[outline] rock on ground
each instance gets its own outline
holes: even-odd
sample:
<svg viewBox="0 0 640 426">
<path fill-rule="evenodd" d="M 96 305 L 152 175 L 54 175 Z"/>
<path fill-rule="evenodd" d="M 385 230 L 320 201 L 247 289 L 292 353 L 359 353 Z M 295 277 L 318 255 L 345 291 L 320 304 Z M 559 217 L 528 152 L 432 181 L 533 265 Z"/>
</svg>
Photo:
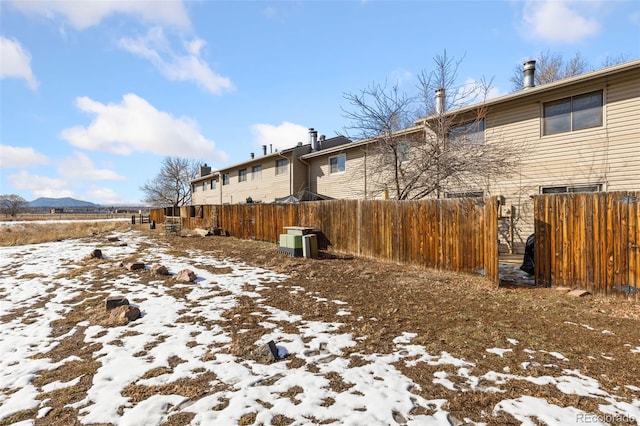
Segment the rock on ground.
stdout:
<svg viewBox="0 0 640 426">
<path fill-rule="evenodd" d="M 181 282 L 191 282 L 195 281 L 197 277 L 195 273 L 192 270 L 188 269 L 183 269 L 176 275 L 175 280 Z"/>
</svg>

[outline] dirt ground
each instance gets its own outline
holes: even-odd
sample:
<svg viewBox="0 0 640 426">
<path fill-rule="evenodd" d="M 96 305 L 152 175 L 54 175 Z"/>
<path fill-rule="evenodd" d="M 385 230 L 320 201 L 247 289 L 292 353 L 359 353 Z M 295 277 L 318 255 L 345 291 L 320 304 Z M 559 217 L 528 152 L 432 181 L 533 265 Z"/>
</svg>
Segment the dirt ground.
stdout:
<svg viewBox="0 0 640 426">
<path fill-rule="evenodd" d="M 389 353 L 394 351 L 393 339 L 405 332 L 418 334 L 412 343 L 423 346 L 432 354 L 449 353 L 475 364 L 476 372 L 521 371 L 523 363 L 530 362 L 526 374 L 536 377 L 548 374 L 545 363 L 552 363 L 560 368 L 579 369 L 581 374 L 597 379 L 605 392 L 615 392 L 631 402 L 640 400 L 640 355 L 629 349 L 640 347 L 640 304 L 597 296 L 577 298 L 548 289 L 524 285 L 497 286 L 482 277 L 423 269 L 418 267 L 380 262 L 330 252 L 321 252 L 318 259 L 293 258 L 278 252 L 275 244 L 224 237 L 167 236 L 160 230 L 149 230 L 147 226 L 137 226 L 139 230 L 158 240 L 158 244 L 170 244 L 174 254 L 185 256 L 194 249 L 219 257 L 228 258 L 289 275 L 289 279 L 260 293 L 269 305 L 311 320 L 335 322 L 339 308 L 317 303 L 317 298 L 340 299 L 348 304 L 351 316 L 340 316 L 343 331 L 352 333 L 358 344 L 346 350 L 345 357 L 355 354 Z M 434 373 L 450 367 L 422 362 L 410 367 L 400 362 L 395 366 L 417 384 L 415 392 L 428 399 L 446 399 L 452 418 L 481 421 L 480 413 L 490 413 L 499 401 L 526 395 L 541 397 L 558 406 L 570 406 L 589 412 L 598 412 L 598 399 L 560 392 L 556 386 L 532 386 L 528 381 L 513 381 L 506 392 L 467 391 L 458 392 L 433 384 Z M 227 314 L 235 319 L 228 326 L 245 331 L 256 310 L 255 300 L 246 299 Z M 63 424 L 72 424 L 75 414 L 63 405 L 82 396 L 63 395 L 58 403 L 53 402 L 54 410 L 43 425 L 56 418 Z M 246 348 L 254 347 L 257 336 L 249 332 L 234 333 L 233 355 L 251 357 Z M 500 357 L 488 355 L 488 348 L 506 348 L 513 339 L 520 342 L 518 349 Z M 499 414 L 493 417 L 490 424 L 519 424 L 508 414 Z M 71 311 L 60 334 L 85 318 Z M 62 344 L 56 357 L 63 357 L 74 351 L 77 342 L 70 341 Z M 206 394 L 207 380 L 191 383 L 189 393 Z M 86 369 L 88 381 L 96 365 L 90 363 L 77 367 Z M 189 419 L 175 417 L 173 424 L 186 424 Z M 132 397 L 138 392 L 143 394 L 152 390 L 131 389 Z M 3 426 L 21 418 L 14 417 L 0 422 Z M 531 361 L 531 351 L 538 351 L 537 363 Z M 291 291 L 302 286 L 306 293 Z M 565 356 L 564 360 L 552 355 L 557 352 Z M 337 378 L 333 386 L 345 385 Z M 357 363 L 359 357 L 353 356 L 350 362 Z M 296 358 L 285 361 L 295 364 Z M 87 309 L 82 303 L 78 308 Z"/>
<path fill-rule="evenodd" d="M 578 365 L 582 374 L 599 379 L 605 391 L 631 385 L 640 386 L 640 356 L 630 351 L 630 346 L 640 346 L 640 304 L 624 300 L 593 296 L 576 298 L 551 289 L 518 284 L 517 259 L 508 261 L 507 286 L 498 287 L 481 277 L 375 261 L 323 251 L 318 259 L 294 258 L 278 253 L 274 244 L 223 237 L 168 237 L 176 252 L 196 248 L 289 275 L 283 287 L 267 290 L 269 304 L 310 320 L 336 321 L 335 311 L 323 311 L 314 300 L 290 293 L 292 287 L 302 287 L 318 296 L 346 301 L 353 315 L 339 319 L 362 342 L 350 350 L 354 353 L 386 353 L 393 350 L 392 340 L 404 332 L 417 333 L 413 343 L 424 345 L 429 353 L 447 352 L 474 363 L 479 371 L 505 371 L 505 362 L 511 372 L 518 370 L 523 362 L 531 361 L 528 353 L 515 351 L 504 358 L 487 356 L 487 348 L 508 348 L 507 339 L 515 339 L 528 349 L 560 353 L 569 360 L 564 367 L 574 368 Z M 457 419 L 469 417 L 471 413 L 491 412 L 496 403 L 506 398 L 527 395 L 543 397 L 560 406 L 572 406 L 588 412 L 598 412 L 594 400 L 565 394 L 552 387 L 530 387 L 523 383 L 512 388 L 509 395 L 472 391 L 452 398 L 452 391 L 440 386 L 432 386 L 433 373 L 442 368 L 422 363 L 410 368 L 398 364 L 402 372 L 421 386 L 421 396 L 432 399 L 441 398 L 449 400 L 449 410 Z M 237 335 L 239 347 L 251 347 L 255 336 L 246 333 Z M 497 416 L 490 424 L 517 424 L 508 416 Z M 250 304 L 233 313 L 249 318 L 253 308 Z M 532 376 L 545 375 L 544 368 L 533 366 L 526 372 Z M 639 393 L 626 388 L 630 400 L 640 398 Z M 564 362 L 550 355 L 546 361 L 563 366 Z M 357 321 L 358 317 L 376 319 L 371 321 Z"/>
</svg>

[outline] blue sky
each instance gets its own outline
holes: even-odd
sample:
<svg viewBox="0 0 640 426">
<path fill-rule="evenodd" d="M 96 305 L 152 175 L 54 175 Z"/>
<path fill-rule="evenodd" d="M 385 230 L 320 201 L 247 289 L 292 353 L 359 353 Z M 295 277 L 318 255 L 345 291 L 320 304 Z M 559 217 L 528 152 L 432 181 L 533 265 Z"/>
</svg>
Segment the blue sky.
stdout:
<svg viewBox="0 0 640 426">
<path fill-rule="evenodd" d="M 596 68 L 608 57 L 623 55 L 629 60 L 640 58 L 640 2 L 634 1 L 373 1 L 130 1 L 0 0 L 0 194 L 19 194 L 29 201 L 39 197 L 72 197 L 106 205 L 139 204 L 144 197 L 138 187 L 156 175 L 164 156 L 182 156 L 208 163 L 215 168 L 249 159 L 250 151 L 258 154 L 265 143 L 281 150 L 307 140 L 308 126 L 332 138 L 348 124 L 341 108 L 347 108 L 344 92 L 356 92 L 374 82 L 397 82 L 409 93 L 415 92 L 418 72 L 433 69 L 433 57 L 446 51 L 448 55 L 464 59 L 457 73 L 461 82 L 493 77 L 494 95 L 510 93 L 513 68 L 545 50 L 571 57 L 579 53 Z"/>
</svg>

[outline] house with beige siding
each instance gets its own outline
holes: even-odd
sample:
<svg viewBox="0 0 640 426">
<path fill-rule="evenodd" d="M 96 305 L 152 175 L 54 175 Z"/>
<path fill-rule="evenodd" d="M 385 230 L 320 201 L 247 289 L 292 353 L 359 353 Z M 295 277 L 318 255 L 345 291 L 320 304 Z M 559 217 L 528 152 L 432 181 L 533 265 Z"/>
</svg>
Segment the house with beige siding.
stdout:
<svg viewBox="0 0 640 426">
<path fill-rule="evenodd" d="M 191 182 L 192 198 L 192 205 L 221 204 L 235 204 L 251 202 L 261 202 L 268 203 L 273 202 L 277 198 L 285 197 L 309 188 L 309 172 L 307 164 L 301 159 L 302 155 L 311 152 L 314 148 L 318 150 L 321 146 L 328 147 L 349 143 L 351 141 L 343 136 L 327 139 L 323 136 L 318 137 L 316 130 L 310 129 L 310 142 L 306 144 L 298 143 L 295 147 L 279 151 L 267 152 L 267 147 L 263 146 L 262 155 L 258 156 L 251 154 L 249 160 L 213 171 L 207 167 L 201 168 L 200 176 Z"/>
<path fill-rule="evenodd" d="M 484 141 L 489 144 L 499 140 L 511 140 L 526 147 L 526 152 L 516 173 L 490 182 L 482 189 L 486 195 L 498 195 L 505 197 L 505 205 L 513 218 L 504 219 L 502 225 L 504 242 L 518 252 L 529 234 L 533 232 L 532 195 L 552 193 L 636 190 L 640 187 L 640 61 L 633 61 L 536 87 L 532 87 L 486 102 Z M 513 219 L 513 242 L 510 234 Z"/>
<path fill-rule="evenodd" d="M 526 238 L 533 232 L 532 195 L 551 193 L 640 190 L 640 59 L 535 87 L 531 84 L 520 91 L 452 111 L 441 111 L 438 115 L 416 120 L 415 126 L 398 132 L 394 135 L 414 142 L 429 130 L 429 123 L 444 115 L 460 117 L 462 127 L 469 125 L 467 121 L 480 107 L 483 112 L 481 120 L 476 120 L 469 136 L 474 144 L 483 145 L 509 143 L 522 148 L 516 169 L 506 173 L 486 173 L 492 178 L 468 180 L 466 186 L 458 180 L 438 194 L 442 197 L 473 196 L 499 196 L 503 201 L 503 218 L 500 222 L 502 250 L 521 252 Z M 393 176 L 380 170 L 381 153 L 376 138 L 352 142 L 343 140 L 316 147 L 310 144 L 263 156 L 201 177 L 193 182 L 193 204 L 239 203 L 250 197 L 255 201 L 271 202 L 276 198 L 305 189 L 334 198 L 359 199 L 377 199 L 393 197 L 389 190 L 393 183 Z M 251 168 L 255 165 L 262 165 L 262 178 L 251 183 Z M 283 175 L 276 172 L 278 159 L 286 159 L 290 166 Z M 410 148 L 402 155 L 415 155 L 415 148 Z M 205 183 L 216 181 L 216 191 Z M 207 191 L 215 191 L 216 195 L 207 196 Z M 222 179 L 227 179 L 228 184 L 220 185 Z"/>
<path fill-rule="evenodd" d="M 500 196 L 503 201 L 501 228 L 502 249 L 521 253 L 525 240 L 533 231 L 532 195 L 552 193 L 636 190 L 640 189 L 640 61 L 636 60 L 536 87 L 530 86 L 521 91 L 441 114 L 458 117 L 468 126 L 467 120 L 482 108 L 482 119 L 475 122 L 475 129 L 465 135 L 475 144 L 511 144 L 522 149 L 516 169 L 508 173 L 487 173 L 482 180 L 469 176 L 466 186 L 457 181 L 447 188 L 445 181 L 441 197 L 474 196 Z M 310 190 L 336 198 L 386 198 L 393 183 L 393 175 L 380 173 L 380 150 L 376 148 L 377 141 L 373 139 L 302 155 L 302 159 L 310 165 Z M 399 138 L 420 134 L 429 130 L 429 122 L 439 119 L 436 115 L 415 121 L 415 126 L 396 133 Z M 414 148 L 406 153 L 413 156 Z"/>
<path fill-rule="evenodd" d="M 501 221 L 503 250 L 521 252 L 526 238 L 533 232 L 532 195 L 555 193 L 637 190 L 640 186 L 640 61 L 636 60 L 536 87 L 529 87 L 514 93 L 445 113 L 464 118 L 473 117 L 479 108 L 483 110 L 482 119 L 469 135 L 474 143 L 487 144 L 507 143 L 523 148 L 516 169 L 504 174 L 492 170 L 489 179 L 468 179 L 468 186 L 461 186 L 459 180 L 440 195 L 444 197 L 469 196 L 500 196 L 504 203 L 502 210 L 505 216 Z M 380 198 L 388 195 L 386 189 L 393 184 L 393 176 L 381 176 L 375 157 L 381 154 L 375 147 L 377 140 L 366 140 L 324 151 L 308 153 L 302 157 L 310 166 L 310 190 L 337 198 Z M 416 121 L 416 126 L 398 132 L 398 137 L 424 132 L 429 121 L 438 119 L 433 116 Z"/>
<path fill-rule="evenodd" d="M 388 169 L 384 167 L 388 160 L 376 139 L 367 139 L 311 152 L 300 157 L 309 165 L 309 191 L 340 199 L 381 199 L 394 198 L 393 195 L 389 196 L 389 189 L 393 184 L 393 178 Z M 415 135 L 423 131 L 423 127 L 413 127 L 396 132 L 393 137 L 415 139 Z M 406 151 L 407 156 L 411 156 L 411 150 Z"/>
</svg>

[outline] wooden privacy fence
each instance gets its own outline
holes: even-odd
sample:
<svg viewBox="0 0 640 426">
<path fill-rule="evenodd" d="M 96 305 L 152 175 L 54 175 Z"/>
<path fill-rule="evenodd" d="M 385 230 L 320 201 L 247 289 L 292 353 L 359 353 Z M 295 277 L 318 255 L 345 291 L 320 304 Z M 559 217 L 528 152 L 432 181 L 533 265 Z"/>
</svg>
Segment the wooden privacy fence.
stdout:
<svg viewBox="0 0 640 426">
<path fill-rule="evenodd" d="M 535 235 L 535 276 L 537 284 L 559 286 L 580 287 L 596 293 L 614 295 L 639 300 L 640 287 L 640 192 L 611 192 L 605 193 L 542 195 L 534 197 Z"/>
<path fill-rule="evenodd" d="M 243 239 L 253 239 L 277 243 L 286 226 L 308 226 L 320 231 L 320 240 L 326 242 L 335 251 L 358 256 L 450 270 L 483 274 L 497 283 L 498 279 L 497 211 L 498 207 L 496 198 L 474 199 L 404 201 L 360 200 L 338 200 L 311 202 L 296 204 L 257 204 L 192 206 L 183 208 L 181 215 L 182 227 L 187 228 L 201 227 L 205 228 L 220 227 L 231 236 Z"/>
</svg>

